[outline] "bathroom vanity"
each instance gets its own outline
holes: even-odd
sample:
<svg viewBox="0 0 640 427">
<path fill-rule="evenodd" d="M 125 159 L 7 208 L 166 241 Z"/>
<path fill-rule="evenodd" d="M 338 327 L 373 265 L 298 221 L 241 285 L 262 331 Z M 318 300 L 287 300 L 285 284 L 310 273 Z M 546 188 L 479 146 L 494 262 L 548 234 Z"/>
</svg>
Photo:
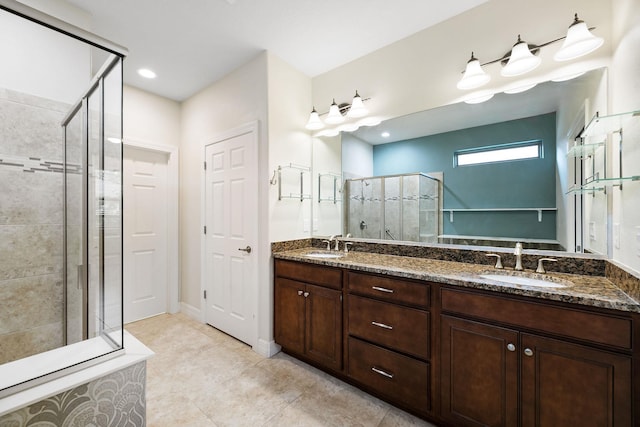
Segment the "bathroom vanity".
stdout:
<svg viewBox="0 0 640 427">
<path fill-rule="evenodd" d="M 563 286 L 547 288 L 517 285 L 481 277 L 496 272 L 509 277 L 515 272 L 493 270 L 491 266 L 429 259 L 356 252 L 336 258 L 308 256 L 317 249 L 308 248 L 275 253 L 275 339 L 285 352 L 306 361 L 395 405 L 440 425 L 463 426 L 532 426 L 537 425 L 628 426 L 637 425 L 638 379 L 632 373 L 639 366 L 638 349 L 640 334 L 636 333 L 640 305 L 603 277 L 552 273 L 535 276 Z"/>
</svg>

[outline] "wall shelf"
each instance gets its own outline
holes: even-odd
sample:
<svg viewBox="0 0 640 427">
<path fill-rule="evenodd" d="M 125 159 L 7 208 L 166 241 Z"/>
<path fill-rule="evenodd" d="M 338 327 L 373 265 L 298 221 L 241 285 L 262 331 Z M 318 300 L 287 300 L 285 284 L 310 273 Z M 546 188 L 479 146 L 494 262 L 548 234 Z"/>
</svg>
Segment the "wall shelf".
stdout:
<svg viewBox="0 0 640 427">
<path fill-rule="evenodd" d="M 341 194 L 341 181 L 342 175 L 337 173 L 329 172 L 318 174 L 318 202 L 328 201 L 334 203 L 341 202 L 341 197 L 338 196 Z"/>
<path fill-rule="evenodd" d="M 311 168 L 307 166 L 290 163 L 291 164 L 278 166 L 277 172 L 278 176 L 278 200 L 289 199 L 297 199 L 301 201 L 307 200 L 312 198 L 311 194 L 304 191 L 305 174 L 309 174 L 310 179 Z M 296 174 L 299 181 L 299 192 L 292 192 L 284 193 L 282 189 L 282 181 L 283 171 L 286 175 L 287 171 L 291 172 L 292 174 Z"/>
<path fill-rule="evenodd" d="M 456 208 L 452 209 L 442 209 L 442 212 L 449 212 L 449 219 L 452 224 L 454 221 L 454 212 L 537 212 L 538 222 L 542 222 L 542 215 L 543 211 L 557 211 L 557 208 L 481 208 L 475 209 Z"/>
<path fill-rule="evenodd" d="M 588 158 L 596 156 L 596 151 L 601 147 L 605 147 L 603 151 L 604 177 L 600 179 L 600 173 L 595 171 L 595 160 L 592 161 L 592 175 L 588 177 L 581 183 L 577 183 L 568 190 L 565 194 L 582 194 L 589 193 L 595 196 L 595 192 L 602 191 L 606 192 L 607 187 L 618 187 L 621 191 L 625 182 L 640 181 L 640 176 L 623 176 L 623 127 L 630 120 L 640 118 L 640 110 L 628 112 L 604 116 L 595 115 L 580 134 L 579 138 L 582 143 L 574 146 L 567 153 L 568 157 L 579 158 L 583 161 Z M 609 134 L 619 133 L 618 158 L 618 177 L 607 177 L 606 162 L 606 144 Z M 589 140 L 598 142 L 585 143 Z"/>
</svg>

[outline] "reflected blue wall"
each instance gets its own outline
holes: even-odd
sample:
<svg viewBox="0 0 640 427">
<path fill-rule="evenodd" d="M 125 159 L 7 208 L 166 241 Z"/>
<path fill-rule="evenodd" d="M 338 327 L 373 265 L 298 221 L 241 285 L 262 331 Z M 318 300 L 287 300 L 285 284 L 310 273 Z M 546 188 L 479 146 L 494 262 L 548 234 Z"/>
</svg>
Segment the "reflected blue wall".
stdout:
<svg viewBox="0 0 640 427">
<path fill-rule="evenodd" d="M 444 208 L 555 208 L 556 174 L 556 121 L 555 112 L 528 118 L 460 130 L 414 139 L 374 146 L 373 153 L 374 176 L 416 172 L 444 172 Z M 445 213 L 443 221 L 443 234 L 456 235 L 511 237 L 545 239 L 556 239 L 556 212 L 544 212 L 542 222 L 538 222 L 537 212 L 514 213 L 492 213 L 455 213 L 453 222 L 449 222 L 449 215 Z M 457 150 L 539 139 L 543 144 L 543 158 L 463 167 L 453 167 L 453 155 Z"/>
</svg>

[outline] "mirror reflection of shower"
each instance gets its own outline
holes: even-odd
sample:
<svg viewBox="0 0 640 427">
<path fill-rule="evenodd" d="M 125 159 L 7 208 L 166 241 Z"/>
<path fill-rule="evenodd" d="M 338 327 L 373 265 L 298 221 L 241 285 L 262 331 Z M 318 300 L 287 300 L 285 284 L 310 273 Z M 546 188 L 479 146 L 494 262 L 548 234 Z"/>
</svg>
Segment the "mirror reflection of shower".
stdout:
<svg viewBox="0 0 640 427">
<path fill-rule="evenodd" d="M 344 233 L 348 233 L 357 238 L 396 240 L 436 243 L 441 230 L 441 174 L 414 173 L 410 174 L 349 179 L 345 181 L 346 200 L 345 221 L 346 229 Z"/>
</svg>

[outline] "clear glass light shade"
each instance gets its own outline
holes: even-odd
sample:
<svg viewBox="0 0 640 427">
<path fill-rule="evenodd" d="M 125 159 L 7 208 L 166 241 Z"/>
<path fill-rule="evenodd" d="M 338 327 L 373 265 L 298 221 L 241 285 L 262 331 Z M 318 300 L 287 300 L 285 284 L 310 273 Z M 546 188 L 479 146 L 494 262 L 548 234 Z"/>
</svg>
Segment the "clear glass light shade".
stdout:
<svg viewBox="0 0 640 427">
<path fill-rule="evenodd" d="M 325 120 L 326 123 L 331 124 L 337 124 L 341 123 L 345 120 L 341 113 L 339 108 L 337 104 L 336 105 L 335 100 L 334 100 L 330 107 L 329 112 Z"/>
<path fill-rule="evenodd" d="M 305 127 L 309 130 L 317 130 L 323 128 L 324 126 L 317 112 L 314 108 L 310 114 L 309 119 Z"/>
<path fill-rule="evenodd" d="M 354 97 L 350 108 L 347 114 L 348 117 L 358 118 L 363 117 L 368 114 L 368 110 L 365 107 L 361 97 L 356 90 L 356 94 Z"/>
<path fill-rule="evenodd" d="M 568 61 L 582 56 L 592 52 L 601 46 L 604 41 L 602 38 L 594 36 L 589 30 L 586 24 L 582 21 L 578 21 L 569 27 L 566 37 L 560 50 L 553 56 L 556 61 Z"/>
<path fill-rule="evenodd" d="M 468 90 L 477 88 L 482 86 L 489 82 L 491 78 L 482 68 L 479 61 L 472 56 L 472 58 L 467 64 L 464 74 L 462 78 L 457 84 L 457 88 L 461 90 Z"/>
<path fill-rule="evenodd" d="M 527 43 L 523 41 L 519 41 L 512 49 L 510 57 L 507 64 L 501 69 L 501 75 L 505 77 L 510 77 L 522 75 L 533 70 L 539 66 L 541 62 L 541 58 L 533 55 L 529 48 Z"/>
</svg>

